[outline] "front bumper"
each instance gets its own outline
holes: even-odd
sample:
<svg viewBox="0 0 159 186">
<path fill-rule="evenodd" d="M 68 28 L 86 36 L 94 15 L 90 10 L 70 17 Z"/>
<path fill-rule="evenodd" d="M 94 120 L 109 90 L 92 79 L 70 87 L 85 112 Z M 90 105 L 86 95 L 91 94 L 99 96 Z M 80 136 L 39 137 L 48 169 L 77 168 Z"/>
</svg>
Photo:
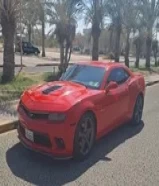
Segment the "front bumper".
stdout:
<svg viewBox="0 0 159 186">
<path fill-rule="evenodd" d="M 50 157 L 56 160 L 67 160 L 72 159 L 72 156 L 57 156 L 50 154 L 52 153 L 47 153 L 47 152 L 37 148 L 32 148 L 32 145 L 28 145 L 25 141 L 23 137 L 20 135 L 18 135 L 18 137 L 21 143 L 25 148 L 34 152 L 39 153 L 46 156 Z"/>
<path fill-rule="evenodd" d="M 18 110 L 19 117 L 18 136 L 22 144 L 26 147 L 34 151 L 51 156 L 56 159 L 69 159 L 72 157 L 73 153 L 74 136 L 75 132 L 76 125 L 71 123 L 73 122 L 71 121 L 65 121 L 65 123 L 59 124 L 51 124 L 44 120 L 34 120 L 28 117 L 23 110 L 19 109 Z M 34 140 L 31 140 L 26 137 L 26 130 L 27 130 L 31 131 L 34 135 Z M 62 145 L 61 147 L 59 143 L 58 139 L 62 141 Z"/>
</svg>

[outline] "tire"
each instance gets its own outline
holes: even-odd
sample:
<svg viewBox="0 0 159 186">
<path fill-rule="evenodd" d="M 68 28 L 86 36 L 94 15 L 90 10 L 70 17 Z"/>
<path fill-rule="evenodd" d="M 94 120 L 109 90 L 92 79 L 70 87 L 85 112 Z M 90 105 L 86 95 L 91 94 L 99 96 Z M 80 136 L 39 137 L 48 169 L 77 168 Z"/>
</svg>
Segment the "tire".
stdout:
<svg viewBox="0 0 159 186">
<path fill-rule="evenodd" d="M 74 151 L 73 158 L 78 161 L 82 161 L 86 159 L 89 155 L 92 150 L 93 147 L 95 142 L 96 134 L 96 123 L 94 118 L 92 114 L 88 113 L 87 113 L 83 115 L 78 124 L 77 127 L 75 135 L 74 146 Z"/>
<path fill-rule="evenodd" d="M 135 125 L 136 126 L 140 124 L 142 119 L 143 109 L 144 103 L 144 99 L 140 94 L 137 98 L 134 109 L 133 114 L 131 121 L 131 125 Z"/>
<path fill-rule="evenodd" d="M 38 50 L 37 51 L 36 50 L 34 54 L 37 56 L 39 56 L 39 54 L 40 54 Z"/>
</svg>

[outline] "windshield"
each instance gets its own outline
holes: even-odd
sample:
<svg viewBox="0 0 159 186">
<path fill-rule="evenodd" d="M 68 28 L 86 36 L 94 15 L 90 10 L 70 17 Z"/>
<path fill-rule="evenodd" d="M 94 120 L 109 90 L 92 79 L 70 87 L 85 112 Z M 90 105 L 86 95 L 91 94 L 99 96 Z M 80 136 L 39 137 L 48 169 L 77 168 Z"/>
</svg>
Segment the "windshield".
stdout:
<svg viewBox="0 0 159 186">
<path fill-rule="evenodd" d="M 66 72 L 64 73 L 60 79 L 61 80 L 65 81 L 69 81 L 84 85 L 85 86 L 89 88 L 95 89 L 99 89 L 100 86 L 104 76 L 106 69 L 102 67 L 98 67 L 85 65 L 77 65 L 77 64 L 68 68 Z"/>
</svg>

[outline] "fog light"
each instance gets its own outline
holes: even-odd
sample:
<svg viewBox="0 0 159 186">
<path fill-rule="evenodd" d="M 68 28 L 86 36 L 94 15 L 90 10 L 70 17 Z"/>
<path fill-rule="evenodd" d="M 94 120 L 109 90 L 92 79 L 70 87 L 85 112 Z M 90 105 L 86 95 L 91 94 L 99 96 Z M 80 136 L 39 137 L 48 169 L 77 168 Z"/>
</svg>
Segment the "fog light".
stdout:
<svg viewBox="0 0 159 186">
<path fill-rule="evenodd" d="M 59 149 L 64 149 L 65 147 L 65 146 L 64 142 L 62 138 L 55 138 L 55 140 L 56 144 Z"/>
</svg>

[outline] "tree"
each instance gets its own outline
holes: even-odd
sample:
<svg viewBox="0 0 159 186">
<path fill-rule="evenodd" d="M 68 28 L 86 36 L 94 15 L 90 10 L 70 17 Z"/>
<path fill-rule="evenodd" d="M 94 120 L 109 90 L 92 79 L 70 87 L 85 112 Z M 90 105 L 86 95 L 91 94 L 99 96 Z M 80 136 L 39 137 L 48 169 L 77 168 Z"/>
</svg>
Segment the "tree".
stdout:
<svg viewBox="0 0 159 186">
<path fill-rule="evenodd" d="M 23 5 L 22 8 L 23 9 L 22 14 L 22 21 L 25 26 L 26 26 L 28 35 L 28 42 L 32 42 L 32 34 L 33 28 L 37 23 L 38 18 L 39 8 L 37 5 L 37 0 L 31 0 L 33 1 L 27 0 L 21 0 L 23 4 L 21 5 Z"/>
<path fill-rule="evenodd" d="M 37 0 L 38 12 L 38 16 L 41 23 L 41 26 L 42 30 L 41 28 L 42 33 L 41 31 L 42 35 L 42 57 L 45 57 L 46 56 L 45 51 L 45 24 L 46 16 L 45 11 L 46 7 L 45 9 L 46 4 L 46 0 Z"/>
<path fill-rule="evenodd" d="M 138 10 L 138 5 L 135 0 L 122 0 L 123 8 L 122 15 L 123 13 L 122 18 L 123 27 L 125 30 L 126 34 L 126 38 L 125 55 L 125 65 L 129 67 L 129 60 L 130 44 L 130 34 L 136 30 L 136 20 L 137 20 L 140 13 Z"/>
<path fill-rule="evenodd" d="M 144 41 L 144 34 L 139 28 L 138 33 L 138 34 L 134 40 L 134 44 L 136 49 L 136 56 L 135 67 L 138 68 L 139 68 L 140 59 L 142 48 Z"/>
<path fill-rule="evenodd" d="M 113 23 L 111 23 L 108 30 L 110 34 L 109 39 L 109 47 L 108 52 L 111 53 L 113 48 L 113 44 L 112 46 L 113 42 L 114 34 L 115 30 L 114 28 L 115 28 Z"/>
<path fill-rule="evenodd" d="M 140 57 L 141 55 L 143 45 L 144 47 L 145 35 L 145 27 L 142 16 L 141 17 L 140 11 L 139 9 L 139 14 L 138 14 L 136 19 L 135 22 L 135 31 L 134 29 L 136 36 L 134 40 L 134 44 L 136 49 L 136 56 L 135 67 L 138 68 L 139 68 Z"/>
<path fill-rule="evenodd" d="M 76 16 L 78 12 L 80 9 L 80 3 L 79 5 L 80 0 L 55 0 L 54 2 L 50 1 L 51 2 L 47 2 L 47 12 L 50 18 L 50 24 L 55 25 L 56 28 L 54 34 L 55 32 L 55 35 L 60 47 L 60 61 L 59 72 L 59 76 L 64 72 L 68 66 L 68 62 L 69 63 L 72 51 L 72 44 L 75 37 L 76 27 L 76 20 L 77 20 Z"/>
<path fill-rule="evenodd" d="M 101 33 L 102 27 L 103 29 L 103 24 L 106 13 L 105 9 L 106 5 L 106 0 L 83 0 L 83 3 L 82 3 L 85 15 L 85 20 L 86 24 L 92 23 L 91 24 L 92 28 L 91 33 L 93 41 L 92 54 L 92 60 L 98 60 L 99 56 L 99 38 Z"/>
<path fill-rule="evenodd" d="M 2 33 L 4 42 L 4 46 L 3 61 L 4 59 L 3 67 L 2 82 L 4 83 L 13 80 L 14 76 L 15 63 L 14 58 L 14 38 L 16 30 L 16 24 L 17 18 L 19 14 L 20 10 L 20 0 L 0 0 L 0 18 L 2 29 Z"/>
<path fill-rule="evenodd" d="M 116 32 L 115 41 L 115 61 L 118 62 L 119 62 L 121 50 L 120 47 L 120 42 L 122 30 L 122 17 L 123 5 L 123 1 L 121 0 L 108 0 L 107 3 L 106 9 L 107 13 L 110 18 L 112 23 L 114 26 Z"/>
<path fill-rule="evenodd" d="M 154 24 L 159 14 L 159 1 L 157 0 L 140 0 L 140 9 L 142 16 L 143 14 L 143 19 L 146 29 L 147 34 L 146 35 L 146 67 L 149 68 L 150 68 L 150 64 L 152 44 L 153 34 L 153 30 Z"/>
<path fill-rule="evenodd" d="M 27 3 L 24 6 L 25 11 L 24 14 L 24 21 L 28 28 L 28 34 L 29 42 L 31 42 L 31 40 L 32 30 L 35 25 L 40 24 L 41 26 L 41 39 L 42 53 L 42 57 L 45 57 L 45 31 L 46 13 L 46 0 L 31 0 L 33 1 L 27 0 L 22 0 Z"/>
<path fill-rule="evenodd" d="M 158 48 L 158 40 L 153 40 L 152 43 L 152 49 L 155 61 L 155 65 L 157 68 L 158 64 L 157 58 Z"/>
</svg>

